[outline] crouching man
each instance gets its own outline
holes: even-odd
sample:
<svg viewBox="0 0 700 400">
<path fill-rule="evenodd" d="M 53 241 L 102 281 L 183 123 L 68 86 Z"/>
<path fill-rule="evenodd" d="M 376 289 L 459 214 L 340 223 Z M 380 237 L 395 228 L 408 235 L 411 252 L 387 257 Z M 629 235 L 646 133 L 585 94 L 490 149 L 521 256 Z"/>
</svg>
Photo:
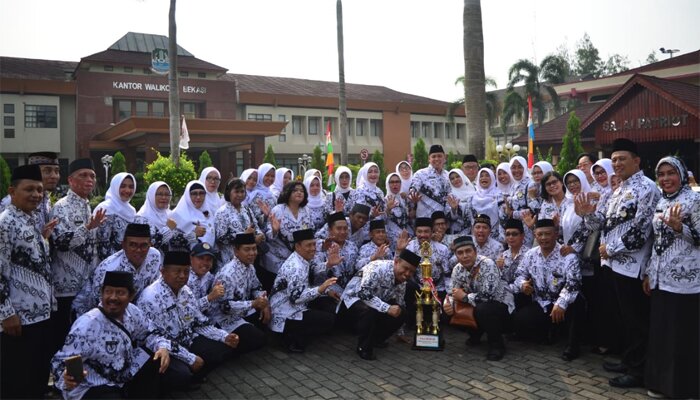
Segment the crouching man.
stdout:
<svg viewBox="0 0 700 400">
<path fill-rule="evenodd" d="M 51 363 L 57 388 L 61 390 L 65 399 L 96 398 L 159 398 L 160 380 L 158 374 L 163 374 L 168 368 L 170 360 L 169 353 L 171 342 L 162 336 L 141 310 L 130 302 L 134 295 L 133 275 L 129 272 L 119 271 L 110 271 L 106 273 L 101 291 L 101 304 L 79 317 L 72 326 L 62 349 L 54 355 Z M 66 369 L 65 358 L 81 355 L 84 372 L 82 379 L 69 374 Z"/>
<path fill-rule="evenodd" d="M 365 266 L 351 279 L 343 293 L 341 299 L 340 312 L 348 322 L 350 326 L 354 326 L 359 334 L 357 352 L 362 359 L 372 360 L 376 358 L 373 351 L 374 347 L 381 347 L 385 345 L 385 341 L 399 328 L 403 325 L 405 318 L 405 304 L 404 299 L 406 288 L 406 282 L 413 277 L 422 258 L 409 250 L 404 250 L 393 260 L 379 260 L 371 262 Z"/>
</svg>

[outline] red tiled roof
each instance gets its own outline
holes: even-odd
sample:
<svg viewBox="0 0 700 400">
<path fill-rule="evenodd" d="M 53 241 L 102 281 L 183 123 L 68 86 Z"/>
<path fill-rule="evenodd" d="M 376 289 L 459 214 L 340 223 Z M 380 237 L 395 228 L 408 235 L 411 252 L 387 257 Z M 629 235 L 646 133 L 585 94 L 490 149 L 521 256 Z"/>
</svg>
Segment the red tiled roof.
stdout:
<svg viewBox="0 0 700 400">
<path fill-rule="evenodd" d="M 560 143 L 566 132 L 566 126 L 571 113 L 565 113 L 545 123 L 541 126 L 535 128 L 535 144 L 548 143 L 546 144 Z M 573 111 L 580 120 L 584 121 L 605 103 L 587 103 L 577 106 Z M 523 144 L 528 142 L 528 136 L 526 132 L 513 140 L 513 143 Z"/>
<path fill-rule="evenodd" d="M 4 57 L 0 57 L 0 77 L 14 79 L 58 80 L 62 81 L 66 79 L 66 73 L 72 73 L 78 64 L 77 62 L 22 58 Z"/>
<path fill-rule="evenodd" d="M 582 119 L 581 130 L 585 129 L 611 107 L 633 87 L 636 85 L 641 85 L 657 93 L 668 101 L 677 105 L 697 117 L 700 117 L 700 87 L 691 84 L 639 74 L 635 74 L 606 102 L 586 119 Z"/>
<path fill-rule="evenodd" d="M 119 65 L 136 65 L 151 66 L 151 55 L 147 53 L 115 50 L 105 50 L 105 51 L 93 54 L 82 58 L 80 62 L 94 62 L 109 63 Z M 182 56 L 178 56 L 178 69 L 203 70 L 210 70 L 223 72 L 227 71 L 227 69 L 199 59 L 195 57 Z"/>
<path fill-rule="evenodd" d="M 256 93 L 334 98 L 338 98 L 338 83 L 334 82 L 303 79 L 237 74 L 228 73 L 223 79 L 236 80 L 241 92 Z M 381 86 L 346 83 L 346 96 L 348 100 L 357 100 L 378 101 L 446 106 L 450 103 L 400 92 Z"/>
<path fill-rule="evenodd" d="M 693 64 L 700 64 L 700 50 L 698 50 L 693 52 L 673 57 L 660 61 L 614 74 L 609 76 L 616 76 L 628 74 L 636 74 L 648 71 L 658 70 Z"/>
</svg>

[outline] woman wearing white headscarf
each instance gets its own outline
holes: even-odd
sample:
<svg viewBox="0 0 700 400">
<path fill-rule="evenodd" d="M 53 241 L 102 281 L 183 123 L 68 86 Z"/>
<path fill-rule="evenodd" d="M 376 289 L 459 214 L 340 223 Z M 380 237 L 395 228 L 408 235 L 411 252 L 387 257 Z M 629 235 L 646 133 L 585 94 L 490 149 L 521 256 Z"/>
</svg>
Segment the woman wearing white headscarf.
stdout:
<svg viewBox="0 0 700 400">
<path fill-rule="evenodd" d="M 282 191 L 285 184 L 292 180 L 293 173 L 290 169 L 281 167 L 283 168 L 277 168 L 275 175 L 275 179 L 274 183 L 270 189 L 276 200 Z"/>
<path fill-rule="evenodd" d="M 511 189 L 513 185 L 513 180 L 512 175 L 510 171 L 510 167 L 509 163 L 505 162 L 498 165 L 496 169 L 496 178 L 497 176 L 496 186 L 500 193 L 500 197 L 499 202 L 503 202 L 510 194 Z"/>
<path fill-rule="evenodd" d="M 502 217 L 498 203 L 500 196 L 500 192 L 496 186 L 496 179 L 494 174 L 490 168 L 482 168 L 477 172 L 476 192 L 466 203 L 462 204 L 457 209 L 453 208 L 451 212 L 457 220 L 463 221 L 462 229 L 457 235 L 470 235 L 474 219 L 477 215 L 482 214 L 489 216 L 491 223 L 491 237 L 500 242 L 504 242 L 504 231 L 501 222 Z"/>
<path fill-rule="evenodd" d="M 471 222 L 463 218 L 462 214 L 456 211 L 467 205 L 474 192 L 470 181 L 463 172 L 458 167 L 449 171 L 448 175 L 451 191 L 448 197 L 447 201 L 450 206 L 458 202 L 459 206 L 457 209 L 451 207 L 450 217 L 451 221 L 449 233 L 450 232 L 454 233 L 463 232 L 467 226 L 471 227 Z"/>
<path fill-rule="evenodd" d="M 203 184 L 199 181 L 190 181 L 186 186 L 184 192 L 177 205 L 171 214 L 171 218 L 175 221 L 177 229 L 181 232 L 175 234 L 171 244 L 171 250 L 176 250 L 189 251 L 199 242 L 204 242 L 214 246 L 215 242 L 215 215 L 206 208 L 206 190 Z"/>
<path fill-rule="evenodd" d="M 139 211 L 138 210 L 137 215 L 145 219 L 151 228 L 151 231 L 156 230 L 160 236 L 160 240 L 157 239 L 153 241 L 162 243 L 160 250 L 164 252 L 173 235 L 173 230 L 176 226 L 174 220 L 170 219 L 170 202 L 172 198 L 172 192 L 168 184 L 162 181 L 156 181 L 151 184 L 147 190 L 146 199 Z"/>
<path fill-rule="evenodd" d="M 399 162 L 396 166 L 396 172 L 399 176 L 402 182 L 401 185 L 401 189 L 400 193 L 407 195 L 410 187 L 413 174 L 411 164 L 407 161 L 404 160 Z"/>
<path fill-rule="evenodd" d="M 602 158 L 597 161 L 591 166 L 590 175 L 594 178 L 594 182 L 591 186 L 591 190 L 600 194 L 601 198 L 612 193 L 612 188 L 610 183 L 611 177 L 614 173 L 611 159 L 607 158 Z"/>
<path fill-rule="evenodd" d="M 511 218 L 522 220 L 525 212 L 532 216 L 536 210 L 541 206 L 537 200 L 529 198 L 528 192 L 532 184 L 532 180 L 529 174 L 527 163 L 522 156 L 515 156 L 510 159 L 509 165 L 512 178 L 512 184 L 508 200 L 506 203 L 506 214 Z M 525 226 L 525 244 L 530 247 L 535 239 L 531 229 Z"/>
<path fill-rule="evenodd" d="M 106 218 L 103 224 L 98 228 L 96 236 L 96 243 L 98 263 L 122 249 L 123 236 L 128 224 L 137 222 L 140 223 L 145 223 L 144 219 L 137 220 L 136 209 L 129 203 L 136 191 L 136 181 L 133 175 L 129 173 L 123 172 L 115 175 L 110 182 L 110 186 L 105 196 L 105 200 L 96 206 L 93 214 L 103 208 L 106 212 Z"/>
<path fill-rule="evenodd" d="M 277 204 L 277 196 L 274 196 L 270 189 L 274 183 L 276 171 L 274 166 L 269 163 L 264 163 L 259 166 L 257 170 L 257 181 L 256 186 L 248 199 L 247 204 L 256 217 L 260 227 L 266 226 L 270 210 Z"/>
<path fill-rule="evenodd" d="M 240 178 L 244 182 L 246 191 L 246 197 L 244 201 L 244 205 L 249 205 L 249 200 L 251 199 L 257 185 L 258 177 L 257 169 L 253 168 L 250 168 L 245 170 L 241 173 Z"/>
<path fill-rule="evenodd" d="M 205 208 L 213 215 L 225 202 L 222 195 L 218 191 L 221 181 L 221 175 L 217 168 L 212 167 L 208 167 L 203 169 L 200 175 L 199 180 L 204 186 L 207 193 Z"/>
<path fill-rule="evenodd" d="M 536 214 L 538 213 L 543 201 L 540 190 L 541 186 L 540 183 L 543 176 L 554 169 L 548 161 L 539 161 L 533 165 L 531 172 L 532 183 L 529 188 L 528 192 L 529 204 L 530 209 Z"/>
<path fill-rule="evenodd" d="M 386 205 L 383 191 L 376 186 L 380 176 L 379 166 L 373 162 L 368 162 L 359 170 L 357 180 L 356 189 L 351 198 L 351 208 L 356 204 L 363 204 L 369 206 L 372 210 L 372 218 L 380 217 L 385 210 Z"/>
<path fill-rule="evenodd" d="M 387 196 L 386 197 L 386 217 L 385 229 L 389 240 L 391 244 L 392 250 L 396 250 L 396 240 L 404 229 L 411 234 L 412 228 L 409 223 L 408 204 L 407 200 L 401 195 L 401 176 L 397 173 L 390 173 L 386 179 Z"/>
<path fill-rule="evenodd" d="M 325 197 L 323 193 L 321 181 L 316 175 L 312 175 L 304 180 L 304 186 L 306 187 L 308 194 L 308 202 L 306 206 L 310 214 L 313 225 L 312 229 L 316 230 L 320 229 L 326 222 Z"/>
<path fill-rule="evenodd" d="M 352 179 L 352 172 L 348 167 L 340 166 L 335 170 L 334 175 L 336 186 L 334 192 L 326 194 L 326 204 L 325 206 L 327 215 L 329 215 L 342 210 L 346 216 L 349 216 L 351 209 L 351 197 L 355 190 L 351 187 Z"/>
</svg>

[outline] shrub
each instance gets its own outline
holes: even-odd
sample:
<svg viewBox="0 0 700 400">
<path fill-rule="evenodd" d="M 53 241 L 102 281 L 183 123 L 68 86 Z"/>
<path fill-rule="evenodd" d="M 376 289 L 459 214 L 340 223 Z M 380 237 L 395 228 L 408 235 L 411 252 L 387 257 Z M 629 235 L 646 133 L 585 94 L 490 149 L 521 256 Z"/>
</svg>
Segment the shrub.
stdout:
<svg viewBox="0 0 700 400">
<path fill-rule="evenodd" d="M 0 156 L 0 199 L 5 197 L 8 193 L 8 189 L 10 184 L 11 176 L 11 171 L 9 166 L 2 156 Z"/>
<path fill-rule="evenodd" d="M 150 164 L 146 166 L 146 172 L 144 176 L 147 186 L 156 181 L 164 181 L 170 186 L 173 193 L 173 200 L 177 200 L 182 194 L 186 186 L 189 181 L 197 179 L 198 175 L 196 173 L 193 162 L 187 157 L 186 153 L 182 153 L 180 159 L 180 166 L 177 168 L 171 158 L 163 156 L 157 151 L 157 158 Z"/>
<path fill-rule="evenodd" d="M 200 154 L 198 162 L 199 167 L 199 171 L 200 175 L 201 173 L 205 168 L 212 167 L 213 163 L 209 153 L 205 150 Z"/>
</svg>

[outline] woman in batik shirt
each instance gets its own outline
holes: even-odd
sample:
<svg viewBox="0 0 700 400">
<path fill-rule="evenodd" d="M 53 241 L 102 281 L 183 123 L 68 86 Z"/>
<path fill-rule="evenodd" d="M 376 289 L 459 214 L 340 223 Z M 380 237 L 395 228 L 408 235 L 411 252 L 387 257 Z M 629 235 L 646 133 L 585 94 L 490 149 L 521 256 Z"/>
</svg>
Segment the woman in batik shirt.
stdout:
<svg viewBox="0 0 700 400">
<path fill-rule="evenodd" d="M 224 196 L 227 202 L 218 210 L 215 217 L 216 235 L 216 244 L 219 251 L 222 265 L 227 263 L 234 258 L 234 249 L 233 245 L 236 235 L 243 233 L 251 233 L 255 234 L 257 243 L 262 243 L 264 240 L 264 234 L 257 224 L 252 211 L 243 202 L 246 196 L 245 182 L 241 179 L 232 179 L 227 184 L 224 192 Z"/>
<path fill-rule="evenodd" d="M 371 218 L 379 217 L 381 212 L 385 210 L 385 203 L 384 194 L 381 189 L 377 187 L 377 182 L 379 181 L 380 173 L 377 163 L 369 162 L 362 167 L 358 173 L 356 188 L 351 199 L 352 205 L 357 204 L 364 204 L 369 206 L 372 210 Z"/>
<path fill-rule="evenodd" d="M 327 215 L 326 210 L 325 199 L 322 188 L 321 180 L 316 175 L 312 175 L 304 180 L 304 186 L 306 187 L 308 194 L 308 202 L 306 206 L 310 213 L 313 224 L 312 228 L 316 230 L 320 229 L 325 224 Z"/>
</svg>

